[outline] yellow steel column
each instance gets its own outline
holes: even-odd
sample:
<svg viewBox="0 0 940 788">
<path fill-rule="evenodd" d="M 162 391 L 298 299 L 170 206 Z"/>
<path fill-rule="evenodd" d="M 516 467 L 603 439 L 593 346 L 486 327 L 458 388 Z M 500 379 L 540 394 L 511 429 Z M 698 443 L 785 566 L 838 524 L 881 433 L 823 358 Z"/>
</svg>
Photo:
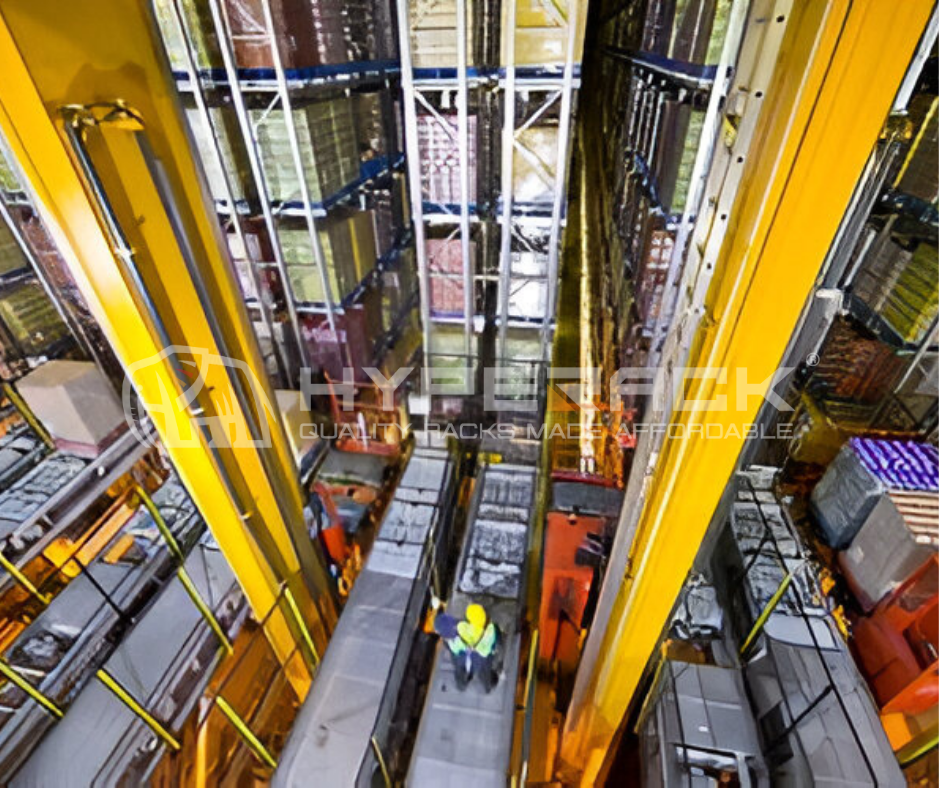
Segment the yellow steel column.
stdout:
<svg viewBox="0 0 940 788">
<path fill-rule="evenodd" d="M 0 126 L 28 179 L 29 187 L 79 286 L 144 401 L 168 406 L 152 418 L 181 476 L 200 509 L 259 618 L 267 615 L 285 582 L 312 627 L 315 644 L 321 653 L 336 616 L 328 577 L 305 532 L 296 472 L 245 308 L 223 250 L 225 244 L 195 160 L 147 0 L 89 0 L 61 3 L 9 0 L 2 3 L 0 26 Z M 64 128 L 63 108 L 120 103 L 132 108 L 136 121 L 89 126 L 80 131 L 99 186 L 98 190 Z M 284 661 L 305 638 L 288 611 L 270 617 L 269 638 Z M 195 401 L 185 402 L 179 364 L 165 353 L 168 344 L 198 349 L 186 358 L 191 377 L 205 383 Z M 203 425 L 210 422 L 241 441 L 212 446 Z M 200 363 L 198 359 L 233 358 L 236 368 Z M 73 118 L 108 111 L 72 109 Z M 131 252 L 115 243 L 115 225 Z"/>
<path fill-rule="evenodd" d="M 665 625 L 740 452 L 747 425 L 754 422 L 762 397 L 753 394 L 736 403 L 734 386 L 737 370 L 746 369 L 748 382 L 768 381 L 782 358 L 785 348 L 930 14 L 932 0 L 804 1 L 795 3 L 790 18 L 765 21 L 788 25 L 772 83 L 766 90 L 760 125 L 719 257 L 705 317 L 691 351 L 688 366 L 727 369 L 727 384 L 704 378 L 690 381 L 686 401 L 696 403 L 672 417 L 683 438 L 666 440 L 633 543 L 627 576 L 623 580 L 582 706 L 570 709 L 562 745 L 563 766 L 584 785 L 594 785 Z M 706 438 L 709 426 L 726 437 Z M 762 100 L 755 92 L 748 101 Z M 717 399 L 726 395 L 726 408 Z"/>
</svg>

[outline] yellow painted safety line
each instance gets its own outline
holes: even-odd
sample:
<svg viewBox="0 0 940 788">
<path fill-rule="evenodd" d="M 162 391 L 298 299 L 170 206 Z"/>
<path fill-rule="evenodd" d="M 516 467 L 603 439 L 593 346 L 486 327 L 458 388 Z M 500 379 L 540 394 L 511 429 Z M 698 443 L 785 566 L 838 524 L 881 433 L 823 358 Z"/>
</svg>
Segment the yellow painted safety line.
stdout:
<svg viewBox="0 0 940 788">
<path fill-rule="evenodd" d="M 314 659 L 314 668 L 320 663 L 320 657 L 310 633 L 302 617 L 301 612 L 289 588 L 285 586 L 283 591 L 285 600 L 286 600 L 291 611 L 292 615 L 301 631 L 302 636 Z"/>
<path fill-rule="evenodd" d="M 911 145 L 903 164 L 894 180 L 893 187 L 897 188 L 907 171 L 924 137 L 931 119 L 937 112 L 940 99 L 935 98 L 932 103 L 927 115 L 922 123 L 921 127 Z"/>
<path fill-rule="evenodd" d="M 386 788 L 392 788 L 392 783 L 389 771 L 380 747 L 374 734 L 370 739 L 370 740 L 375 756 L 380 768 Z"/>
<path fill-rule="evenodd" d="M 535 672 L 539 635 L 539 630 L 535 629 L 533 632 L 530 644 L 523 698 L 523 709 L 527 708 L 533 680 Z"/>
<path fill-rule="evenodd" d="M 148 493 L 139 482 L 135 482 L 135 491 L 154 521 L 160 533 L 167 545 L 170 551 L 180 564 L 184 563 L 185 557 L 175 537 L 170 530 L 158 508 Z"/>
<path fill-rule="evenodd" d="M 787 574 L 774 594 L 767 603 L 759 616 L 740 649 L 739 652 L 742 656 L 747 652 L 755 640 L 762 630 L 767 620 L 779 602 L 791 583 L 793 576 L 792 572 Z"/>
<path fill-rule="evenodd" d="M 184 566 L 185 557 L 175 537 L 167 525 L 161 513 L 149 494 L 140 483 L 135 482 L 135 491 L 143 504 L 150 514 L 171 553 L 180 565 L 177 571 L 177 576 L 187 593 L 202 616 L 217 637 L 228 654 L 233 653 L 234 649 L 224 630 L 211 610 L 202 597 Z"/>
<path fill-rule="evenodd" d="M 11 666 L 4 661 L 0 659 L 0 673 L 45 709 L 57 719 L 61 719 L 65 713 L 54 703 L 17 673 Z"/>
<path fill-rule="evenodd" d="M 184 588 L 187 592 L 195 606 L 218 639 L 225 651 L 229 654 L 234 653 L 234 647 L 218 620 L 203 599 L 188 573 L 182 565 L 177 569 L 177 576 Z"/>
<path fill-rule="evenodd" d="M 2 382 L 2 389 L 11 402 L 30 427 L 48 447 L 55 448 L 54 440 L 35 415 L 32 410 L 11 384 L 7 382 Z"/>
<path fill-rule="evenodd" d="M 116 679 L 103 669 L 99 669 L 96 674 L 97 678 L 121 701 L 158 735 L 172 750 L 179 751 L 181 746 L 178 740 L 129 693 Z"/>
<path fill-rule="evenodd" d="M 277 761 L 266 748 L 231 705 L 222 696 L 216 696 L 215 703 L 236 729 L 256 756 L 273 769 L 277 767 Z"/>
<path fill-rule="evenodd" d="M 4 569 L 25 589 L 35 598 L 44 605 L 48 605 L 50 601 L 50 597 L 40 592 L 32 582 L 11 562 L 0 552 L 0 566 Z"/>
</svg>

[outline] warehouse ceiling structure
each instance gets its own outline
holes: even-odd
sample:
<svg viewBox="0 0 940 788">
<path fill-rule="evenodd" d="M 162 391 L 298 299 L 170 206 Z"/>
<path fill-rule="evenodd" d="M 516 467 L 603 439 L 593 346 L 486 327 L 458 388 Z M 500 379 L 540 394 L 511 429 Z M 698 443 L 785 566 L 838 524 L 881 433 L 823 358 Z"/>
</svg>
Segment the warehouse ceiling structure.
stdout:
<svg viewBox="0 0 940 788">
<path fill-rule="evenodd" d="M 0 575 L 0 782 L 14 786 L 85 785 L 463 786 L 936 785 L 938 779 L 938 161 L 937 4 L 926 0 L 91 0 L 78 4 L 0 0 Z"/>
</svg>

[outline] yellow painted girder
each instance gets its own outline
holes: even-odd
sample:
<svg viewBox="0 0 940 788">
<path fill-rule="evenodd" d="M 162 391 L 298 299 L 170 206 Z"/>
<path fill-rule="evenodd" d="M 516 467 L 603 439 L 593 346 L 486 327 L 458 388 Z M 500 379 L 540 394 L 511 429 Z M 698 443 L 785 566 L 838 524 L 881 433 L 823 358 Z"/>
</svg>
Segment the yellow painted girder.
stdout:
<svg viewBox="0 0 940 788">
<path fill-rule="evenodd" d="M 744 409 L 736 411 L 733 384 L 736 368 L 746 368 L 748 382 L 767 381 L 781 361 L 793 330 L 931 12 L 931 0 L 870 0 L 866 2 L 806 0 L 794 4 L 771 86 L 767 91 L 757 134 L 721 251 L 707 302 L 707 314 L 694 343 L 687 366 L 727 368 L 730 387 L 709 378 L 692 381 L 686 398 L 704 403 L 673 417 L 689 438 L 666 440 L 640 520 L 624 577 L 582 707 L 570 710 L 562 746 L 562 764 L 585 785 L 594 785 L 630 706 L 743 445 L 742 437 L 704 438 L 690 433 L 692 427 L 736 428 L 739 436 L 755 421 L 762 398 L 750 395 Z M 728 396 L 728 409 L 721 409 L 714 400 L 720 393 Z"/>
<path fill-rule="evenodd" d="M 74 3 L 36 3 L 31 0 L 4 0 L 0 25 L 0 126 L 25 174 L 43 217 L 91 309 L 126 369 L 164 350 L 148 310 L 116 258 L 103 225 L 100 207 L 89 193 L 63 131 L 60 107 L 123 100 L 140 115 L 148 142 L 162 166 L 192 258 L 208 288 L 209 305 L 201 302 L 163 203 L 132 132 L 108 127 L 88 132 L 88 146 L 109 199 L 134 250 L 147 292 L 175 343 L 242 360 L 260 384 L 270 404 L 258 414 L 270 437 L 270 448 L 221 448 L 214 459 L 188 411 L 182 408 L 154 421 L 177 469 L 234 570 L 257 617 L 264 618 L 286 583 L 312 627 L 317 648 L 322 652 L 335 618 L 328 578 L 307 537 L 294 464 L 247 315 L 223 249 L 224 242 L 191 150 L 175 88 L 163 59 L 156 29 L 146 0 L 86 0 Z M 226 413 L 233 428 L 247 435 L 249 415 L 242 410 L 227 373 L 221 368 L 205 370 L 210 413 Z M 160 362 L 134 378 L 140 394 L 148 402 L 163 402 L 162 390 L 180 391 L 171 366 Z M 287 613 L 269 617 L 268 635 L 285 663 L 304 638 Z M 174 434 L 197 438 L 195 447 L 182 447 L 167 439 Z M 214 334 L 206 313 L 216 316 L 219 330 Z M 224 338 L 226 353 L 222 353 L 216 338 Z M 231 485 L 224 484 L 220 462 Z"/>
</svg>

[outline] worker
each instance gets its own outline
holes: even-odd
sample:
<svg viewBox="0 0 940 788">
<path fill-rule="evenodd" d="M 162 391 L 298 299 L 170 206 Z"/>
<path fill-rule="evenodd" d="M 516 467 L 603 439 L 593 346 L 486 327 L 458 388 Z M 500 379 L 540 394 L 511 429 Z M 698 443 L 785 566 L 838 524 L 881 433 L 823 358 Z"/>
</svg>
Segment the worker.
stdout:
<svg viewBox="0 0 940 788">
<path fill-rule="evenodd" d="M 447 645 L 454 663 L 456 683 L 459 689 L 465 689 L 474 675 L 479 676 L 486 692 L 490 692 L 498 683 L 499 667 L 497 662 L 500 633 L 495 622 L 488 621 L 486 611 L 481 605 L 474 603 L 467 607 L 464 620 L 459 620 L 443 612 L 439 612 L 435 619 L 434 628 Z"/>
</svg>

